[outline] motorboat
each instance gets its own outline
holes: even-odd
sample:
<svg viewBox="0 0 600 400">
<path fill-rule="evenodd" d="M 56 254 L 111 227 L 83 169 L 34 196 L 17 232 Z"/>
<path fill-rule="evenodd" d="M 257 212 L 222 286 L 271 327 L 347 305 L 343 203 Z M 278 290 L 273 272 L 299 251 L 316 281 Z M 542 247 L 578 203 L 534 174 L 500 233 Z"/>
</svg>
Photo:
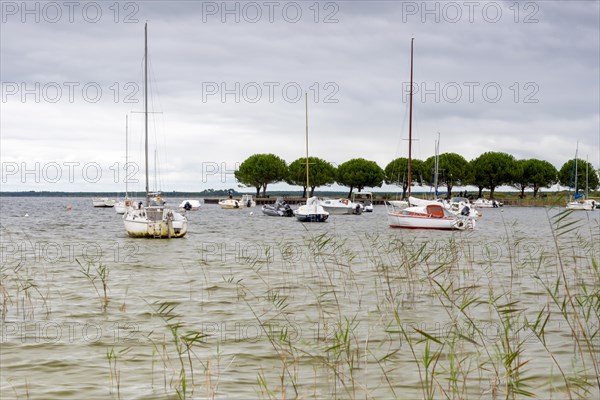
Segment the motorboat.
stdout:
<svg viewBox="0 0 600 400">
<path fill-rule="evenodd" d="M 218 205 L 223 209 L 236 209 L 250 207 L 255 207 L 257 203 L 253 200 L 252 195 L 244 194 L 241 199 L 234 199 L 231 195 L 226 199 L 219 200 Z"/>
<path fill-rule="evenodd" d="M 93 198 L 92 203 L 93 201 L 93 207 L 114 207 L 116 203 L 117 203 L 115 199 L 105 197 L 103 198 Z"/>
<path fill-rule="evenodd" d="M 286 203 L 282 198 L 278 198 L 274 204 L 267 204 L 263 205 L 261 209 L 264 214 L 270 216 L 280 216 L 289 217 L 293 216 L 293 211 L 289 204 Z"/>
<path fill-rule="evenodd" d="M 373 204 L 373 197 L 371 192 L 360 192 L 356 193 L 353 193 L 352 198 L 353 203 L 359 204 L 362 208 L 362 212 L 373 212 L 374 209 Z"/>
<path fill-rule="evenodd" d="M 338 215 L 355 214 L 357 215 L 362 213 L 362 208 L 359 203 L 354 203 L 350 200 L 343 198 L 338 199 L 325 199 L 320 201 L 320 204 L 323 208 L 327 212 L 332 215 Z"/>
<path fill-rule="evenodd" d="M 477 208 L 495 208 L 502 207 L 503 203 L 494 199 L 488 200 L 490 199 L 481 198 L 476 199 L 472 204 Z"/>
<path fill-rule="evenodd" d="M 449 202 L 449 211 L 454 214 L 457 215 L 476 217 L 481 217 L 482 215 L 473 204 L 472 205 L 468 198 L 462 197 L 452 197 Z"/>
<path fill-rule="evenodd" d="M 187 199 L 182 201 L 179 205 L 178 209 L 181 211 L 196 211 L 200 209 L 201 207 L 201 202 L 198 200 Z"/>
<path fill-rule="evenodd" d="M 302 205 L 295 210 L 293 212 L 297 219 L 302 222 L 325 222 L 329 216 L 329 212 L 325 211 L 317 197 L 308 198 L 306 204 Z"/>
</svg>

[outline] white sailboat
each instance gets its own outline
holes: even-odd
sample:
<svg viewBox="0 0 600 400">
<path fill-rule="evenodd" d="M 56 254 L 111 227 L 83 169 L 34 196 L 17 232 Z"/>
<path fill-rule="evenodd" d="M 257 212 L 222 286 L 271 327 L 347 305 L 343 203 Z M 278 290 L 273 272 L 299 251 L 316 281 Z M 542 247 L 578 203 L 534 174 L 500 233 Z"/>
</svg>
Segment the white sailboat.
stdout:
<svg viewBox="0 0 600 400">
<path fill-rule="evenodd" d="M 177 238 L 182 237 L 187 233 L 188 221 L 186 217 L 178 212 L 167 208 L 164 201 L 149 191 L 148 152 L 148 57 L 147 34 L 147 22 L 145 28 L 145 55 L 144 59 L 145 63 L 144 74 L 145 85 L 144 98 L 145 136 L 145 179 L 146 201 L 145 207 L 139 204 L 137 208 L 129 208 L 123 218 L 125 228 L 129 236 L 134 237 L 157 238 Z"/>
<path fill-rule="evenodd" d="M 578 194 L 578 152 L 578 141 L 577 144 L 574 162 L 574 194 L 572 198 L 570 191 L 571 187 L 569 187 L 569 201 L 566 207 L 567 209 L 572 210 L 592 211 L 596 209 L 596 204 L 595 200 L 591 200 L 587 199 L 588 190 L 588 186 L 587 182 L 588 176 L 587 163 L 586 166 L 586 190 L 585 195 Z M 578 199 L 582 197 L 585 197 L 579 201 Z"/>
<path fill-rule="evenodd" d="M 329 216 L 329 212 L 325 211 L 321 205 L 319 199 L 316 197 L 307 198 L 306 204 L 299 206 L 293 213 L 300 222 L 325 222 Z M 306 136 L 306 184 L 307 196 L 310 189 L 309 171 L 308 148 L 308 106 L 307 95 L 305 94 Z"/>
<path fill-rule="evenodd" d="M 114 207 L 117 214 L 125 214 L 128 208 L 130 208 L 134 206 L 133 200 L 128 197 L 128 117 L 126 114 L 126 144 L 125 149 L 126 147 L 125 170 L 125 198 L 117 203 Z"/>
<path fill-rule="evenodd" d="M 475 224 L 475 220 L 466 216 L 456 215 L 447 210 L 440 204 L 428 204 L 421 206 L 411 206 L 399 209 L 392 203 L 386 201 L 386 206 L 389 226 L 393 228 L 422 229 L 457 230 L 472 229 Z M 412 151 L 412 121 L 413 87 L 413 45 L 414 39 L 411 39 L 411 46 L 410 88 L 409 106 L 409 133 L 408 172 L 408 198 L 411 199 L 411 177 L 412 173 L 411 169 Z"/>
</svg>

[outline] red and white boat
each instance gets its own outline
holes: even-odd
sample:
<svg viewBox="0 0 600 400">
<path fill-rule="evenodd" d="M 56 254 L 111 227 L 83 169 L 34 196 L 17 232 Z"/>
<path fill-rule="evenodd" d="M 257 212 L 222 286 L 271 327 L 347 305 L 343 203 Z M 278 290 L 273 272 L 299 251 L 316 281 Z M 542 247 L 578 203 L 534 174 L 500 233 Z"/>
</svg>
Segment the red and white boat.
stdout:
<svg viewBox="0 0 600 400">
<path fill-rule="evenodd" d="M 455 214 L 445 208 L 442 203 L 435 201 L 422 201 L 419 205 L 406 207 L 404 203 L 399 206 L 403 208 L 398 208 L 395 203 L 390 202 L 386 202 L 386 206 L 389 226 L 393 228 L 422 229 L 455 230 L 473 229 L 475 225 L 475 220 L 467 215 Z M 411 197 L 411 185 L 412 137 L 413 72 L 413 39 L 411 42 L 411 57 L 409 122 L 408 157 L 408 198 L 414 202 L 418 199 Z"/>
<path fill-rule="evenodd" d="M 418 229 L 455 230 L 473 229 L 475 225 L 475 220 L 464 216 L 458 216 L 445 209 L 442 205 L 436 204 L 431 204 L 424 206 L 417 206 L 400 209 L 395 209 L 390 203 L 391 209 L 388 208 L 388 220 L 390 227 L 395 228 Z M 389 203 L 386 203 L 387 208 Z"/>
</svg>

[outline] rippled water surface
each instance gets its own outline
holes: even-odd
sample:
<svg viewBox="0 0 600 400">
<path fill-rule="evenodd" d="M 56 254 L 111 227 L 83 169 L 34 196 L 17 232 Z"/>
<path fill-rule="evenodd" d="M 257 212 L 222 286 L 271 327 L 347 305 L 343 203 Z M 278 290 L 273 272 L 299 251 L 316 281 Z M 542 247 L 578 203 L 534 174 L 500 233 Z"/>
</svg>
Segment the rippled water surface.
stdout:
<svg viewBox="0 0 600 400">
<path fill-rule="evenodd" d="M 1 278 L 2 320 L 0 389 L 2 398 L 76 399 L 117 398 L 129 399 L 198 398 L 485 398 L 524 397 L 530 392 L 541 398 L 598 397 L 599 279 L 597 267 L 600 243 L 599 212 L 580 212 L 560 218 L 556 209 L 509 207 L 485 210 L 474 231 L 452 232 L 394 230 L 388 228 L 384 206 L 359 216 L 333 216 L 323 224 L 301 224 L 294 219 L 262 216 L 259 208 L 225 211 L 212 204 L 189 214 L 189 234 L 180 240 L 129 239 L 115 210 L 93 208 L 89 198 L 1 198 Z"/>
</svg>

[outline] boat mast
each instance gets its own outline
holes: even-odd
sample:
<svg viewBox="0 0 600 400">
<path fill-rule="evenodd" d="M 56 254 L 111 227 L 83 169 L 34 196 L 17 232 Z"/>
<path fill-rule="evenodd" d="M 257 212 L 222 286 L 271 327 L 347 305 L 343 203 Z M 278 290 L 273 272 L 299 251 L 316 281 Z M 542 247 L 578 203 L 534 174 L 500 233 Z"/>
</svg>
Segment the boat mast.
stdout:
<svg viewBox="0 0 600 400">
<path fill-rule="evenodd" d="M 305 115 L 306 137 L 306 197 L 308 200 L 310 187 L 309 182 L 309 169 L 308 148 L 308 110 L 307 93 L 305 93 Z"/>
<path fill-rule="evenodd" d="M 411 163 L 412 155 L 412 120 L 413 98 L 413 47 L 414 37 L 411 40 L 411 55 L 410 78 L 410 86 L 409 109 L 409 130 L 408 165 L 408 196 L 411 197 L 411 185 L 412 167 Z"/>
<path fill-rule="evenodd" d="M 144 97 L 145 133 L 145 173 L 146 205 L 149 206 L 149 184 L 148 157 L 148 64 L 148 57 L 147 34 L 147 22 L 145 25 L 145 35 L 144 72 Z"/>
<path fill-rule="evenodd" d="M 439 160 L 439 150 L 440 138 L 440 134 L 438 131 L 438 138 L 436 142 L 435 143 L 435 153 L 434 174 L 434 199 L 437 199 L 438 187 L 438 182 Z"/>
<path fill-rule="evenodd" d="M 125 170 L 126 174 L 125 178 L 126 188 L 125 197 L 127 200 L 128 196 L 128 115 L 126 115 L 126 155 Z"/>
<path fill-rule="evenodd" d="M 589 164 L 588 157 L 586 154 L 586 183 L 585 198 L 587 201 L 589 193 L 589 187 L 588 189 L 589 183 L 589 178 L 588 174 L 589 170 Z"/>
<path fill-rule="evenodd" d="M 578 176 L 577 178 L 578 172 L 578 167 L 577 163 L 578 153 L 578 142 L 577 140 L 577 144 L 576 151 L 574 164 L 575 172 L 575 180 L 574 191 L 575 189 L 574 199 L 577 200 L 578 196 Z"/>
</svg>

